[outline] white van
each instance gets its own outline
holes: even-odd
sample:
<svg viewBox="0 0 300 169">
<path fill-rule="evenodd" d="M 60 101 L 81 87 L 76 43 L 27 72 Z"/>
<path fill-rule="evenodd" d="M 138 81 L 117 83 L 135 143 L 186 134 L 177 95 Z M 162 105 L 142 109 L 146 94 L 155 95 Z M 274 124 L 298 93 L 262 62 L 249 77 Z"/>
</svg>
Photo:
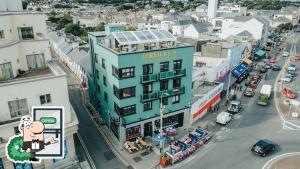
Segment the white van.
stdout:
<svg viewBox="0 0 300 169">
<path fill-rule="evenodd" d="M 225 125 L 229 123 L 232 119 L 232 115 L 230 113 L 226 112 L 222 112 L 218 114 L 216 119 L 216 123 L 223 125 Z"/>
</svg>

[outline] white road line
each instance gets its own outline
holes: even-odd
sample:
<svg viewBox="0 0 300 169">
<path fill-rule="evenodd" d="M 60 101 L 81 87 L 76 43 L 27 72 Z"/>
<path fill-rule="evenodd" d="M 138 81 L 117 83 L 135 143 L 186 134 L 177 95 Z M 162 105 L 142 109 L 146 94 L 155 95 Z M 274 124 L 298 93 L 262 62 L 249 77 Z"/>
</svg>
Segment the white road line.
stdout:
<svg viewBox="0 0 300 169">
<path fill-rule="evenodd" d="M 300 126 L 297 125 L 288 121 L 285 121 L 285 123 L 287 123 L 291 125 L 296 127 L 296 128 L 300 129 Z"/>
<path fill-rule="evenodd" d="M 290 152 L 292 153 L 287 153 L 279 155 L 269 160 L 262 168 L 263 169 L 267 169 L 271 166 L 268 165 L 272 164 L 273 161 L 278 160 L 281 158 L 287 156 L 285 157 L 296 155 L 300 155 L 300 152 Z"/>
</svg>

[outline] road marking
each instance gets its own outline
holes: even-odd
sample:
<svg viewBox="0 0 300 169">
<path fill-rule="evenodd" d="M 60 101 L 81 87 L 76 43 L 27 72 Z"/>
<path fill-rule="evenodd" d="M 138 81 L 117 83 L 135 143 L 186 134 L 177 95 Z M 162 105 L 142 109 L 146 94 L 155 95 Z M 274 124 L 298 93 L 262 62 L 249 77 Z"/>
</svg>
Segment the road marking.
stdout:
<svg viewBox="0 0 300 169">
<path fill-rule="evenodd" d="M 96 167 L 90 155 L 84 142 L 83 141 L 83 140 L 80 134 L 79 133 L 78 131 L 77 135 L 81 144 L 86 155 L 88 159 L 88 163 L 91 165 L 92 169 L 96 169 Z"/>
<path fill-rule="evenodd" d="M 279 155 L 269 160 L 262 168 L 263 169 L 267 169 L 271 166 L 268 165 L 273 164 L 271 163 L 275 160 L 279 160 L 281 158 L 287 156 L 285 157 L 296 155 L 300 155 L 300 152 L 290 152 L 292 153 L 287 153 Z"/>
</svg>

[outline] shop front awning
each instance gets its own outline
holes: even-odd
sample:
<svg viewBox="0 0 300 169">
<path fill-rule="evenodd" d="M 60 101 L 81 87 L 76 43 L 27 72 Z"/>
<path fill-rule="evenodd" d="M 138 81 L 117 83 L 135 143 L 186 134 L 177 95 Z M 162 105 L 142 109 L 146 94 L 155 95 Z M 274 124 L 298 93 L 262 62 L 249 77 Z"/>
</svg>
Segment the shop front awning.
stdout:
<svg viewBox="0 0 300 169">
<path fill-rule="evenodd" d="M 259 57 L 263 57 L 265 55 L 265 51 L 261 50 L 259 50 L 255 52 L 255 55 Z"/>
<path fill-rule="evenodd" d="M 237 78 L 239 77 L 246 72 L 249 68 L 247 67 L 248 66 L 242 63 L 241 63 L 238 65 L 231 71 L 233 76 Z"/>
<path fill-rule="evenodd" d="M 244 62 L 248 65 L 251 65 L 252 63 L 252 61 L 250 59 L 246 58 L 244 58 L 243 61 Z"/>
</svg>

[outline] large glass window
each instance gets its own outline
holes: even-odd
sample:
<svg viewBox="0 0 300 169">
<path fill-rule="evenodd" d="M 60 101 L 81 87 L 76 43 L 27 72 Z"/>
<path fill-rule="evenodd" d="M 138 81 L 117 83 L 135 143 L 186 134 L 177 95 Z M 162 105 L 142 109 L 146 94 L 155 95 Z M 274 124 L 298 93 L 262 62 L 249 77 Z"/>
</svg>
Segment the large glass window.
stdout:
<svg viewBox="0 0 300 169">
<path fill-rule="evenodd" d="M 143 75 L 152 74 L 153 72 L 153 64 L 146 64 L 148 65 L 143 65 Z"/>
<path fill-rule="evenodd" d="M 105 69 L 106 67 L 105 63 L 105 59 L 103 57 L 102 60 L 102 68 Z"/>
<path fill-rule="evenodd" d="M 14 163 L 14 168 L 17 169 L 32 169 L 32 164 L 30 163 Z"/>
<path fill-rule="evenodd" d="M 179 78 L 175 79 L 173 79 L 173 88 L 176 88 L 174 89 L 179 88 L 180 88 L 181 83 L 181 79 Z"/>
<path fill-rule="evenodd" d="M 182 60 L 175 60 L 174 63 L 174 70 L 176 70 L 181 69 L 182 65 Z"/>
<path fill-rule="evenodd" d="M 160 63 L 160 72 L 164 72 L 169 70 L 169 62 L 164 62 Z"/>
<path fill-rule="evenodd" d="M 0 64 L 0 81 L 3 80 L 5 80 L 13 78 L 13 74 L 12 69 L 10 61 L 9 63 Z"/>
<path fill-rule="evenodd" d="M 122 116 L 126 116 L 131 115 L 136 113 L 136 105 L 131 105 L 129 106 L 128 106 L 120 108 L 121 117 Z"/>
<path fill-rule="evenodd" d="M 172 102 L 173 104 L 181 102 L 180 101 L 180 95 L 175 95 L 174 97 L 173 95 Z"/>
<path fill-rule="evenodd" d="M 4 31 L 2 30 L 0 30 L 0 39 L 4 39 Z M 0 167 L 0 169 L 1 169 L 1 168 Z"/>
<path fill-rule="evenodd" d="M 31 27 L 20 27 L 22 28 L 18 28 L 19 34 L 20 39 L 23 40 L 27 40 L 34 39 L 34 37 L 33 28 Z"/>
<path fill-rule="evenodd" d="M 168 88 L 168 80 L 164 80 L 160 82 L 160 90 L 167 90 Z"/>
<path fill-rule="evenodd" d="M 168 97 L 164 97 L 163 99 L 162 97 L 162 105 L 168 105 Z"/>
<path fill-rule="evenodd" d="M 46 67 L 45 62 L 44 54 L 34 54 L 32 55 L 28 55 L 26 56 L 27 60 L 28 69 L 31 70 L 39 69 L 44 68 Z"/>
<path fill-rule="evenodd" d="M 149 102 L 145 102 L 143 106 L 144 106 L 144 111 L 147 111 L 152 110 L 152 102 L 151 101 Z"/>
<path fill-rule="evenodd" d="M 144 94 L 151 93 L 153 88 L 153 85 L 151 84 L 147 84 L 143 86 L 143 92 Z"/>
<path fill-rule="evenodd" d="M 25 99 L 17 99 L 19 100 L 8 101 L 9 111 L 10 109 L 11 118 L 19 117 L 24 115 L 28 114 L 28 107 L 27 100 Z"/>
<path fill-rule="evenodd" d="M 114 94 L 117 98 L 122 99 L 132 97 L 136 96 L 135 95 L 135 87 L 131 87 L 120 89 L 119 89 L 115 86 L 113 86 L 113 90 Z"/>
<path fill-rule="evenodd" d="M 118 69 L 116 67 L 112 66 L 112 75 L 119 79 L 121 79 L 130 78 L 135 76 L 135 67 L 131 67 Z"/>
</svg>

